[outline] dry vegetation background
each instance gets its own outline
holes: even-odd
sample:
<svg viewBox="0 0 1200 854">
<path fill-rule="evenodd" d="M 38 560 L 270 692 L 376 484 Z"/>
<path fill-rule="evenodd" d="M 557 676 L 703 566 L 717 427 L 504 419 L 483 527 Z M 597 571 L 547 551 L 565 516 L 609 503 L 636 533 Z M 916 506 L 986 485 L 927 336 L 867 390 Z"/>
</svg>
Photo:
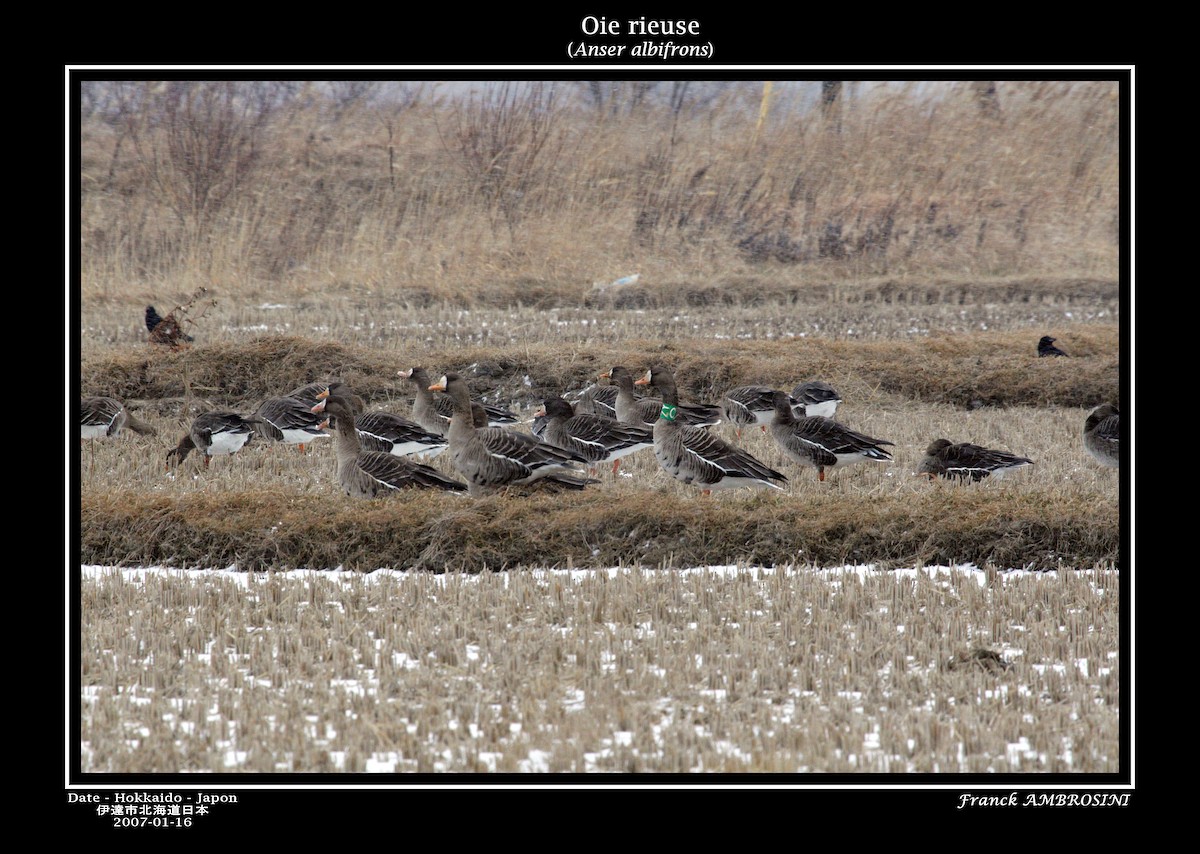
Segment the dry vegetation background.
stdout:
<svg viewBox="0 0 1200 854">
<path fill-rule="evenodd" d="M 81 88 L 79 321 L 80 391 L 121 397 L 158 430 L 78 449 L 81 565 L 461 570 L 730 564 L 897 567 L 968 562 L 984 567 L 1112 571 L 1121 567 L 1119 473 L 1100 469 L 1083 453 L 1080 430 L 1090 407 L 1121 396 L 1119 87 L 1113 82 L 1000 83 L 996 101 L 971 84 L 847 88 L 827 104 L 780 90 L 759 127 L 760 84 L 480 85 L 464 96 L 436 84 L 84 83 Z M 733 385 L 826 379 L 844 396 L 839 421 L 896 444 L 895 463 L 835 471 L 825 484 L 785 460 L 762 433 L 742 436 L 749 450 L 790 477 L 785 493 L 700 496 L 662 475 L 650 454 L 627 459 L 622 476 L 567 499 L 414 495 L 390 502 L 355 502 L 336 491 L 331 450 L 257 446 L 169 479 L 163 459 L 196 413 L 218 405 L 249 413 L 261 400 L 312 380 L 342 377 L 375 407 L 406 413 L 413 397 L 394 374 L 415 364 L 466 373 L 475 392 L 529 417 L 543 395 L 581 388 L 615 363 L 642 369 L 655 360 L 674 366 L 685 398 L 713 400 Z M 87 642 L 85 650 L 134 643 L 119 674 L 102 657 L 84 667 L 94 688 L 86 771 L 220 769 L 219 735 L 185 746 L 122 685 L 185 692 L 205 680 L 158 670 L 114 583 L 85 585 L 94 631 L 125 636 Z M 861 687 L 886 661 L 912 674 L 920 705 L 947 688 L 982 698 L 985 669 L 945 673 L 944 656 L 982 645 L 1020 647 L 1029 662 L 1110 661 L 1120 647 L 1116 587 L 1100 584 L 1103 618 L 1069 619 L 1069 639 L 1045 625 L 1050 651 L 1011 631 L 1027 610 L 971 611 L 951 640 L 831 666 Z M 617 750 L 602 770 L 849 770 L 816 722 L 805 745 L 758 742 L 744 760 L 706 752 L 724 738 L 747 739 L 763 720 L 718 704 L 721 725 L 668 761 Z M 244 736 L 262 752 L 236 769 L 317 771 L 346 750 L 355 769 L 380 750 L 402 756 L 397 770 L 518 770 L 511 743 L 486 762 L 458 751 L 439 765 L 446 729 L 413 721 L 423 748 L 396 729 L 387 741 L 285 749 L 264 731 Z M 1033 770 L 1117 770 L 1117 671 L 1100 687 L 1095 662 L 1078 693 L 1059 682 L 1036 690 L 1060 734 L 1066 720 L 1093 760 L 1066 763 L 1059 739 Z M 977 703 L 968 722 L 943 702 L 931 720 L 909 713 L 930 749 L 868 770 L 946 770 L 950 747 L 977 739 L 955 770 L 996 770 L 999 745 Z M 1037 464 L 1002 482 L 932 485 L 911 476 L 928 441 L 941 436 L 1020 452 Z M 146 343 L 145 305 L 182 311 L 193 345 L 176 350 Z M 600 627 L 668 618 L 633 602 L 597 605 L 571 606 Z M 836 681 L 795 663 L 756 677 L 820 685 L 823 713 L 838 718 Z M 648 676 L 662 661 L 610 668 L 585 653 L 578 676 L 641 672 L 626 689 L 673 690 Z M 284 698 L 288 715 L 302 715 L 331 674 L 302 662 L 307 687 Z M 795 595 L 844 626 L 864 612 L 808 590 Z M 730 634 L 720 669 L 701 678 L 715 688 L 753 645 Z M 1081 590 L 1066 580 L 1034 593 L 1075 614 Z M 542 619 L 537 613 L 504 616 L 472 601 L 501 635 Z M 550 770 L 584 770 L 581 740 L 567 738 Z M 1036 339 L 1053 334 L 1071 359 L 1036 359 Z M 626 694 L 623 722 L 608 731 L 631 728 L 649 712 Z M 820 655 L 867 642 L 830 630 Z M 135 710 L 154 737 L 131 739 L 120 731 Z M 413 610 L 371 595 L 371 606 L 396 621 Z M 186 664 L 190 629 L 164 627 Z M 285 688 L 300 677 L 253 668 L 257 678 Z M 292 617 L 274 615 L 223 624 L 285 626 Z M 484 657 L 495 673 L 518 672 L 494 650 Z M 768 609 L 763 633 L 794 622 Z M 713 704 L 690 698 L 687 714 L 711 715 Z M 213 631 L 218 650 L 244 629 Z M 710 607 L 734 586 L 697 596 Z M 637 285 L 602 286 L 637 270 Z M 533 636 L 525 661 L 544 661 Z M 484 726 L 504 742 L 505 720 Z M 262 654 L 230 642 L 230 655 Z"/>
</svg>

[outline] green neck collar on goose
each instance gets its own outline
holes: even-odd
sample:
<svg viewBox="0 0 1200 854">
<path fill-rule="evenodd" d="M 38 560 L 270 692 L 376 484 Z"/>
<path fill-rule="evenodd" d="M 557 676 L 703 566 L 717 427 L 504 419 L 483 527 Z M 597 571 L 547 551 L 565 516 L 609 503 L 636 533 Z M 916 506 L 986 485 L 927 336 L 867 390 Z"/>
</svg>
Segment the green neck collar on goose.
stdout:
<svg viewBox="0 0 1200 854">
<path fill-rule="evenodd" d="M 660 411 L 660 416 L 664 421 L 672 422 L 676 420 L 677 414 L 677 406 L 673 404 L 664 403 Z"/>
</svg>

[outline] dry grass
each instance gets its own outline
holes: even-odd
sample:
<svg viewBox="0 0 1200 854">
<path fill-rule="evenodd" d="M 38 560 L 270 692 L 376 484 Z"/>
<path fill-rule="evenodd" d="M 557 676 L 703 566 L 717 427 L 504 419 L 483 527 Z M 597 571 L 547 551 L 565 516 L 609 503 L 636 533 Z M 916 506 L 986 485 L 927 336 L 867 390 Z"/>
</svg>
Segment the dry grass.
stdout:
<svg viewBox="0 0 1200 854">
<path fill-rule="evenodd" d="M 410 87 L 407 100 L 346 105 L 313 84 L 151 83 L 88 83 L 80 122 L 82 293 L 89 299 L 167 300 L 205 285 L 253 299 L 299 299 L 336 292 L 385 293 L 415 305 L 562 304 L 562 295 L 639 270 L 662 287 L 647 294 L 675 306 L 684 295 L 715 293 L 713 286 L 777 269 L 776 291 L 885 276 L 922 285 L 908 290 L 920 299 L 931 282 L 976 283 L 1001 276 L 1114 280 L 1120 256 L 1120 91 L 1116 82 L 1002 82 L 1000 115 L 982 113 L 970 84 L 863 90 L 830 123 L 819 113 L 779 109 L 751 145 L 761 83 L 732 85 L 717 99 L 682 102 L 678 111 L 652 100 L 614 112 L 579 108 L 565 92 L 487 93 L 469 102 L 441 96 L 434 86 Z"/>
<path fill-rule="evenodd" d="M 82 769 L 86 774 L 232 772 L 735 773 L 911 774 L 1115 774 L 1120 771 L 1120 583 L 1112 571 L 1064 572 L 1053 578 L 990 574 L 984 584 L 960 574 L 874 574 L 840 577 L 802 566 L 734 575 L 629 570 L 580 576 L 542 573 L 308 577 L 156 574 L 139 583 L 115 573 L 83 581 L 81 606 L 88 631 L 80 670 L 83 689 Z M 980 648 L 998 654 L 1007 668 L 961 667 Z"/>
<path fill-rule="evenodd" d="M 598 333 L 570 342 L 544 316 L 537 329 L 509 321 L 504 313 L 474 313 L 473 322 L 493 331 L 488 342 L 460 342 L 451 346 L 423 346 L 397 340 L 384 347 L 336 343 L 336 330 L 313 340 L 281 335 L 252 335 L 235 343 L 197 344 L 177 351 L 148 345 L 112 347 L 81 365 L 82 388 L 128 401 L 159 401 L 194 396 L 207 406 L 254 407 L 259 401 L 312 381 L 339 377 L 370 402 L 411 403 L 411 389 L 396 377 L 397 370 L 420 363 L 434 370 L 456 370 L 468 377 L 475 393 L 521 408 L 540 403 L 543 396 L 585 387 L 617 363 L 639 370 L 657 363 L 673 367 L 683 393 L 714 400 L 733 387 L 757 383 L 791 390 L 798 382 L 817 377 L 832 383 L 847 399 L 869 400 L 882 393 L 913 401 L 950 403 L 962 406 L 1087 406 L 1120 397 L 1120 332 L 1114 324 L 1075 325 L 1058 339 L 1074 356 L 1070 359 L 1038 359 L 1032 332 L 982 332 L 918 336 L 880 341 L 759 338 L 676 334 L 656 340 Z"/>
</svg>

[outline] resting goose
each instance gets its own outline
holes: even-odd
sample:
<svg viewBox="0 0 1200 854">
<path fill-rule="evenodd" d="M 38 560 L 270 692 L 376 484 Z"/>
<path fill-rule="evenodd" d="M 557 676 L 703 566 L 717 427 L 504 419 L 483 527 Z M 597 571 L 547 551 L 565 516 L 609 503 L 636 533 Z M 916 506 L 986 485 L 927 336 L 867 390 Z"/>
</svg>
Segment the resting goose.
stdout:
<svg viewBox="0 0 1200 854">
<path fill-rule="evenodd" d="M 264 400 L 253 415 L 259 419 L 258 430 L 264 438 L 277 442 L 298 445 L 300 452 L 304 454 L 306 444 L 320 438 L 329 438 L 319 427 L 321 419 L 311 411 L 312 404 L 295 397 L 276 397 Z"/>
<path fill-rule="evenodd" d="M 545 399 L 542 408 L 534 415 L 546 417 L 545 441 L 557 447 L 577 452 L 588 460 L 594 470 L 598 463 L 611 461 L 613 476 L 617 474 L 621 458 L 645 448 L 653 447 L 653 434 L 651 429 L 622 423 L 611 418 L 587 413 L 575 413 L 570 403 L 559 396 Z"/>
<path fill-rule="evenodd" d="M 822 416 L 831 418 L 835 415 L 837 407 L 842 401 L 837 392 L 826 382 L 815 380 L 798 384 L 792 391 L 792 398 L 804 408 L 796 412 L 797 418 L 803 415 L 814 416 Z"/>
<path fill-rule="evenodd" d="M 650 397 L 636 398 L 634 392 L 635 381 L 632 373 L 624 366 L 616 366 L 600 376 L 611 380 L 618 390 L 615 402 L 615 408 L 618 420 L 626 424 L 653 426 L 657 423 L 663 403 L 662 399 Z M 676 404 L 676 420 L 685 425 L 701 427 L 713 426 L 720 423 L 722 416 L 720 407 L 709 404 Z"/>
<path fill-rule="evenodd" d="M 1012 469 L 1032 465 L 1033 461 L 1008 452 L 990 449 L 969 443 L 953 443 L 943 438 L 933 441 L 929 446 L 917 472 L 932 480 L 937 476 L 978 482 L 994 473 L 999 478 Z"/>
<path fill-rule="evenodd" d="M 155 431 L 151 426 L 135 418 L 120 400 L 111 397 L 94 396 L 80 398 L 80 416 L 81 440 L 116 436 L 126 427 L 141 435 L 154 435 Z"/>
<path fill-rule="evenodd" d="M 895 444 L 889 441 L 876 439 L 855 431 L 838 422 L 823 416 L 807 416 L 796 419 L 793 398 L 780 390 L 773 396 L 773 419 L 770 426 L 770 433 L 783 452 L 792 460 L 802 465 L 817 468 L 819 481 L 824 481 L 826 469 L 870 460 L 889 461 L 893 458 L 882 446 Z"/>
<path fill-rule="evenodd" d="M 659 416 L 653 427 L 653 435 L 655 455 L 661 467 L 678 480 L 698 487 L 707 495 L 713 490 L 746 487 L 783 489 L 777 484 L 786 483 L 786 476 L 768 467 L 744 450 L 699 427 L 687 425 L 680 422 L 676 387 L 673 375 L 665 368 L 652 367 L 636 384 L 655 386 L 662 395 Z"/>
<path fill-rule="evenodd" d="M 1119 467 L 1120 455 L 1120 417 L 1118 408 L 1111 404 L 1103 404 L 1092 411 L 1086 419 L 1083 432 L 1084 444 L 1087 451 L 1100 464 L 1107 467 Z"/>
<path fill-rule="evenodd" d="M 466 484 L 448 477 L 430 466 L 380 451 L 364 450 L 356 426 L 357 402 L 351 396 L 331 395 L 323 398 L 312 408 L 312 412 L 321 416 L 324 428 L 333 425 L 337 482 L 347 494 L 356 498 L 375 498 L 394 494 L 404 488 L 425 488 L 461 492 L 467 489 Z"/>
<path fill-rule="evenodd" d="M 205 469 L 209 466 L 211 458 L 218 455 L 232 455 L 241 449 L 259 430 L 259 419 L 253 416 L 245 417 L 233 412 L 221 410 L 201 414 L 193 420 L 188 432 L 166 456 L 168 467 L 181 464 L 193 449 L 203 454 Z"/>
<path fill-rule="evenodd" d="M 722 398 L 721 406 L 724 419 L 736 427 L 736 433 L 740 437 L 744 428 L 759 425 L 764 433 L 775 416 L 774 401 L 775 389 L 761 385 L 748 385 L 732 389 Z M 792 400 L 793 406 L 799 406 L 798 401 Z"/>
<path fill-rule="evenodd" d="M 444 391 L 454 407 L 447 438 L 454 467 L 466 479 L 471 496 L 483 496 L 511 486 L 537 484 L 557 488 L 581 489 L 597 481 L 576 476 L 578 465 L 587 461 L 580 454 L 555 447 L 528 434 L 497 427 L 476 428 L 467 383 L 455 373 L 448 373 L 428 388 L 432 391 Z"/>
<path fill-rule="evenodd" d="M 413 406 L 413 419 L 425 429 L 438 435 L 446 436 L 450 425 L 450 419 L 453 413 L 453 405 L 446 396 L 434 396 L 431 392 L 431 383 L 427 370 L 422 367 L 415 367 L 397 372 L 399 376 L 412 380 L 416 388 L 416 395 Z M 481 403 L 488 415 L 490 426 L 498 426 L 517 423 L 518 419 L 516 415 L 504 408 L 493 404 Z"/>
</svg>

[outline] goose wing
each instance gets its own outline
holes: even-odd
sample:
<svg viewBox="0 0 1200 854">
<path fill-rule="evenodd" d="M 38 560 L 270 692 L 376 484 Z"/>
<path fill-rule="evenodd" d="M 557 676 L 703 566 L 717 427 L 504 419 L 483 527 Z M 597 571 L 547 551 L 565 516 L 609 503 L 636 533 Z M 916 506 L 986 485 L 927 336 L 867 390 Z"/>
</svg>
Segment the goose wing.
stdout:
<svg viewBox="0 0 1200 854">
<path fill-rule="evenodd" d="M 728 477 L 739 477 L 767 481 L 786 481 L 786 477 L 781 473 L 767 466 L 746 451 L 727 442 L 718 436 L 702 428 L 684 425 L 679 428 L 680 447 L 687 456 L 680 463 L 696 474 L 696 480 L 705 483 L 714 483 Z"/>
<path fill-rule="evenodd" d="M 834 457 L 849 455 L 859 455 L 880 460 L 892 460 L 891 455 L 882 449 L 882 445 L 895 445 L 890 441 L 876 439 L 851 429 L 840 423 L 821 416 L 812 416 L 796 422 L 795 433 L 800 440 Z M 830 465 L 827 461 L 822 465 Z"/>
<path fill-rule="evenodd" d="M 391 413 L 383 412 L 370 412 L 362 415 L 354 421 L 364 450 L 380 451 L 397 456 L 436 453 L 446 448 L 447 440 L 442 436 L 429 432 L 413 421 Z"/>
<path fill-rule="evenodd" d="M 381 490 L 397 490 L 409 487 L 436 488 L 451 491 L 464 491 L 468 488 L 466 484 L 448 477 L 432 467 L 383 452 L 365 451 L 357 457 L 357 467 L 364 475 L 379 486 Z"/>
</svg>

